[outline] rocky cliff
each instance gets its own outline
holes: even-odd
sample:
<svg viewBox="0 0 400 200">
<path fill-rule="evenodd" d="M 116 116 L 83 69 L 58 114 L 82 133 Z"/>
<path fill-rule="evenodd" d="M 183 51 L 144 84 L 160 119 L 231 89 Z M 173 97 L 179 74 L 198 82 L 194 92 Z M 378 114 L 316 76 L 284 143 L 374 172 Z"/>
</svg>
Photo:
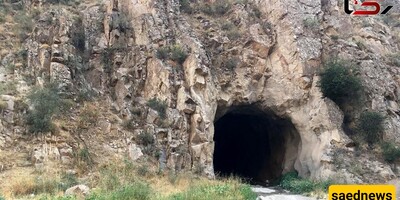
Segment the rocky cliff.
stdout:
<svg viewBox="0 0 400 200">
<path fill-rule="evenodd" d="M 261 0 L 233 1 L 215 8 L 201 2 L 192 2 L 189 6 L 177 0 L 109 0 L 97 3 L 86 2 L 74 8 L 66 6 L 52 7 L 41 1 L 25 1 L 21 4 L 29 9 L 40 8 L 44 9 L 37 19 L 33 31 L 23 43 L 23 48 L 26 52 L 26 66 L 13 68 L 12 74 L 3 70 L 3 82 L 15 81 L 18 92 L 0 96 L 7 106 L 3 109 L 0 127 L 1 171 L 8 171 L 18 168 L 45 168 L 60 164 L 63 170 L 75 169 L 74 154 L 84 147 L 90 152 L 94 163 L 101 164 L 116 157 L 136 160 L 144 156 L 154 159 L 159 167 L 178 171 L 187 170 L 197 171 L 210 177 L 214 177 L 215 122 L 230 113 L 247 114 L 263 113 L 268 129 L 278 130 L 281 139 L 274 141 L 270 135 L 269 144 L 273 150 L 273 159 L 264 163 L 263 169 L 257 176 L 264 180 L 272 177 L 268 170 L 281 174 L 295 169 L 301 176 L 316 179 L 336 178 L 348 182 L 386 182 L 396 177 L 389 165 L 374 151 L 366 151 L 358 155 L 345 127 L 352 127 L 360 113 L 365 110 L 373 110 L 385 115 L 383 138 L 400 143 L 400 109 L 398 104 L 400 96 L 400 69 L 397 62 L 400 45 L 400 34 L 396 11 L 388 17 L 354 17 L 343 13 L 343 2 L 335 0 L 311 1 L 307 0 L 289 1 Z M 59 132 L 30 136 L 22 118 L 29 108 L 20 108 L 27 91 L 34 86 L 39 86 L 52 81 L 57 82 L 61 91 L 70 95 L 75 104 L 68 114 L 54 118 Z M 331 58 L 345 59 L 354 63 L 364 86 L 363 97 L 358 107 L 339 108 L 333 101 L 324 97 L 318 84 L 320 71 L 324 63 Z M 96 119 L 83 128 L 77 125 L 85 110 L 98 111 Z M 2 54 L 2 67 L 11 64 L 19 66 L 19 61 L 14 58 L 15 52 L 10 51 Z M 79 95 L 88 93 L 97 97 L 90 103 L 77 102 Z M 142 140 L 149 135 L 151 146 Z"/>
</svg>

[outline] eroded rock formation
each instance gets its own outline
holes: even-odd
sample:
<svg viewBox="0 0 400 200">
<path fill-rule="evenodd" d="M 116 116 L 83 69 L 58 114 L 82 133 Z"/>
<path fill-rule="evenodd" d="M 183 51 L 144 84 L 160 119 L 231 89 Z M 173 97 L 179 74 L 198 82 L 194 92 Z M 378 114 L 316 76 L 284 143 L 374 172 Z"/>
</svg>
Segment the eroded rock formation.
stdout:
<svg viewBox="0 0 400 200">
<path fill-rule="evenodd" d="M 398 68 L 387 63 L 384 56 L 399 49 L 399 27 L 390 27 L 376 19 L 366 18 L 370 25 L 362 27 L 362 23 L 342 13 L 342 4 L 338 1 L 296 1 L 254 0 L 247 4 L 234 4 L 227 13 L 218 17 L 211 17 L 201 13 L 185 14 L 180 11 L 179 1 L 147 0 L 112 0 L 100 5 L 90 5 L 78 14 L 66 9 L 52 10 L 43 14 L 33 34 L 25 44 L 28 51 L 28 74 L 36 78 L 36 84 L 46 81 L 58 80 L 66 91 L 72 88 L 91 88 L 105 100 L 101 107 L 113 111 L 117 123 L 100 118 L 98 124 L 106 140 L 97 140 L 89 135 L 82 138 L 98 155 L 128 154 L 137 159 L 142 153 L 135 141 L 139 134 L 149 133 L 156 139 L 157 150 L 160 154 L 160 165 L 176 170 L 198 170 L 211 177 L 215 176 L 213 166 L 215 122 L 239 106 L 253 106 L 257 111 L 287 121 L 288 127 L 279 123 L 281 134 L 292 134 L 292 138 L 284 136 L 282 155 L 275 158 L 281 161 L 280 173 L 295 170 L 302 176 L 316 179 L 334 177 L 339 171 L 346 181 L 355 182 L 379 180 L 386 181 L 394 176 L 390 168 L 377 161 L 370 166 L 379 174 L 376 179 L 361 178 L 334 162 L 334 154 L 339 150 L 350 152 L 349 146 L 352 142 L 342 129 L 344 114 L 334 102 L 322 96 L 318 83 L 318 72 L 324 59 L 337 56 L 346 59 L 357 60 L 364 85 L 368 86 L 365 103 L 367 107 L 387 114 L 385 137 L 398 141 L 400 130 L 399 109 L 398 105 L 400 80 Z M 157 49 L 179 45 L 189 55 L 183 63 L 157 57 Z M 147 102 L 154 98 L 167 104 L 165 120 L 157 110 L 147 107 Z M 239 32 L 237 37 L 228 34 L 221 27 L 222 21 L 231 21 Z M 117 124 L 133 118 L 133 130 L 127 131 Z M 72 148 L 67 143 L 56 147 L 60 152 Z M 355 41 L 369 42 L 363 50 Z M 260 9 L 260 16 L 254 15 L 253 6 Z M 352 160 L 352 153 L 346 153 L 344 159 Z M 268 173 L 270 165 L 264 165 L 264 172 Z M 331 39 L 333 35 L 338 36 L 338 40 Z M 81 24 L 75 17 L 81 16 Z M 79 42 L 84 40 L 84 49 Z M 82 36 L 78 31 L 85 30 Z"/>
</svg>

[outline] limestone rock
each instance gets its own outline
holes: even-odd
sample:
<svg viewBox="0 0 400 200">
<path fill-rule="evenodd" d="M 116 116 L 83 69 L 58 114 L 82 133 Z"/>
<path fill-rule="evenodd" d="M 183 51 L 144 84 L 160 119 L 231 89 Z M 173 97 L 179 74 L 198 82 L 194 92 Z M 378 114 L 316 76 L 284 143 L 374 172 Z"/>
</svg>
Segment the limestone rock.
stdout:
<svg viewBox="0 0 400 200">
<path fill-rule="evenodd" d="M 84 185 L 77 185 L 75 186 L 74 186 L 70 188 L 68 188 L 65 192 L 65 196 L 71 196 L 84 197 L 89 195 L 90 193 L 90 188 L 88 186 Z"/>
<path fill-rule="evenodd" d="M 135 144 L 131 144 L 129 147 L 129 155 L 132 160 L 132 161 L 136 161 L 138 159 L 143 156 L 143 154 L 140 148 Z"/>
<path fill-rule="evenodd" d="M 112 120 L 99 119 L 97 130 L 102 130 L 84 139 L 102 153 L 107 152 L 111 155 L 120 156 L 128 150 L 130 158 L 135 161 L 143 155 L 144 147 L 133 143 L 137 135 L 145 132 L 155 138 L 155 147 L 163 152 L 162 164 L 172 169 L 198 169 L 203 175 L 214 176 L 215 123 L 224 116 L 246 106 L 268 115 L 285 136 L 278 166 L 284 172 L 295 170 L 302 176 L 314 179 L 325 179 L 341 173 L 347 182 L 386 181 L 393 178 L 393 173 L 387 165 L 365 159 L 366 175 L 355 174 L 344 165 L 335 165 L 333 153 L 340 149 L 346 149 L 352 142 L 341 127 L 345 115 L 335 103 L 323 96 L 318 85 L 321 64 L 333 55 L 356 62 L 358 71 L 366 90 L 362 109 L 352 111 L 356 117 L 362 110 L 377 110 L 386 116 L 384 138 L 400 143 L 400 117 L 399 113 L 400 85 L 400 69 L 389 64 L 385 55 L 399 51 L 398 38 L 399 27 L 389 26 L 377 18 L 359 19 L 344 16 L 337 0 L 318 1 L 306 0 L 295 1 L 281 0 L 262 1 L 254 0 L 247 2 L 260 10 L 260 18 L 243 4 L 237 2 L 222 18 L 231 22 L 239 33 L 235 40 L 221 29 L 221 20 L 200 13 L 195 15 L 182 14 L 177 0 L 168 1 L 156 0 L 152 1 L 140 0 L 131 1 L 107 0 L 98 5 L 83 7 L 81 24 L 73 17 L 77 14 L 65 9 L 51 9 L 41 15 L 35 30 L 25 43 L 28 54 L 26 73 L 36 78 L 35 84 L 40 86 L 51 80 L 60 82 L 65 89 L 86 87 L 94 90 L 107 105 L 101 106 L 117 116 Z M 159 58 L 160 47 L 171 47 L 175 45 L 186 51 L 184 63 L 179 63 L 169 57 L 175 52 L 168 52 L 167 58 Z M 59 146 L 59 156 L 62 163 L 72 164 L 73 154 L 72 145 Z M 84 50 L 83 54 L 74 44 L 74 29 L 84 30 Z M 166 102 L 167 106 L 154 109 L 148 107 L 147 102 L 153 97 Z M 132 130 L 123 130 L 119 125 L 123 119 L 132 121 Z M 2 129 L 0 137 L 0 146 L 4 146 L 8 137 Z M 2 65 L 14 62 L 13 54 L 9 54 L 2 61 Z M 352 154 L 344 153 L 347 160 L 356 159 Z M 41 155 L 38 151 L 34 157 L 41 164 Z M 165 110 L 167 117 L 161 117 L 158 110 Z M 55 23 L 47 23 L 45 19 L 50 16 Z M 12 109 L 11 100 L 7 100 L 7 107 Z"/>
</svg>

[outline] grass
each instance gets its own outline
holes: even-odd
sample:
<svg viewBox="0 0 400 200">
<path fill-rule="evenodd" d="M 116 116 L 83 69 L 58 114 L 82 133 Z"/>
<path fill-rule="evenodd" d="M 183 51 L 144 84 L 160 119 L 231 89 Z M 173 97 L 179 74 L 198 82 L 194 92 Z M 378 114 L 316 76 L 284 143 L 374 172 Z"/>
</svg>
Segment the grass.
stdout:
<svg viewBox="0 0 400 200">
<path fill-rule="evenodd" d="M 157 173 L 153 165 L 141 165 L 135 164 L 128 160 L 123 162 L 112 160 L 109 165 L 99 166 L 99 173 L 88 182 L 85 184 L 92 188 L 90 195 L 84 198 L 88 200 L 207 200 L 211 199 L 216 200 L 254 200 L 258 196 L 252 192 L 250 186 L 243 183 L 238 178 L 231 178 L 219 180 L 211 180 L 188 173 L 183 172 L 177 173 L 165 171 L 164 173 Z M 17 197 L 23 199 L 35 193 L 35 199 L 47 200 L 75 200 L 79 198 L 75 197 L 65 197 L 62 193 L 67 187 L 79 183 L 74 175 L 65 175 L 60 178 L 50 179 L 41 183 L 34 181 L 39 179 L 35 178 L 29 179 L 21 179 L 17 184 L 13 183 L 12 187 L 14 192 L 12 197 Z M 138 171 L 139 167 L 145 167 L 148 171 L 146 176 L 139 176 Z"/>
<path fill-rule="evenodd" d="M 41 194 L 45 193 L 50 194 L 55 194 L 58 190 L 59 192 L 59 182 L 57 179 L 53 179 L 49 177 L 37 177 L 33 178 L 28 178 L 20 179 L 17 181 L 13 182 L 11 186 L 12 190 L 12 194 L 16 197 L 20 197 L 29 195 L 34 194 Z"/>
<path fill-rule="evenodd" d="M 148 200 L 153 199 L 152 197 L 154 194 L 150 186 L 146 183 L 142 181 L 136 181 L 134 182 L 120 187 L 110 192 L 106 191 L 102 191 L 93 193 L 92 195 L 87 198 L 87 200 Z"/>
<path fill-rule="evenodd" d="M 250 185 L 241 184 L 240 181 L 233 179 L 228 179 L 218 183 L 202 183 L 193 185 L 188 189 L 182 192 L 165 197 L 159 199 L 166 200 L 207 200 L 211 199 L 216 200 L 253 200 L 257 198 L 257 195 L 251 191 Z"/>
<path fill-rule="evenodd" d="M 17 93 L 17 83 L 13 81 L 6 81 L 8 82 L 3 83 L 5 82 L 0 82 L 0 95 L 13 95 Z"/>
<path fill-rule="evenodd" d="M 23 42 L 29 35 L 32 31 L 34 26 L 34 21 L 33 23 L 32 16 L 27 12 L 18 12 L 15 16 L 14 18 L 17 24 L 15 31 L 19 37 L 20 41 Z"/>
<path fill-rule="evenodd" d="M 78 128 L 81 129 L 87 129 L 92 126 L 95 126 L 100 115 L 100 113 L 98 109 L 96 109 L 96 105 L 89 103 L 85 103 L 83 107 L 80 109 L 80 113 L 78 121 Z"/>
<path fill-rule="evenodd" d="M 312 192 L 316 192 L 321 191 L 325 192 L 329 189 L 328 188 L 332 183 L 333 182 L 329 180 L 321 182 L 317 182 L 307 179 L 302 178 L 298 176 L 297 172 L 289 172 L 282 176 L 281 180 L 279 185 L 283 188 L 297 194 L 309 194 Z"/>
</svg>

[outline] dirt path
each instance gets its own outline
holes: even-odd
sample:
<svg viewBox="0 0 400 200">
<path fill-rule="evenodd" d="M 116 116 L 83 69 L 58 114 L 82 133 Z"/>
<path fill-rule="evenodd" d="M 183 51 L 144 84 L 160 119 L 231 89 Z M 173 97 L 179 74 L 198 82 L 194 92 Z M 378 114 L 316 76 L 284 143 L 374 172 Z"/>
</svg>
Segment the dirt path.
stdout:
<svg viewBox="0 0 400 200">
<path fill-rule="evenodd" d="M 316 198 L 308 197 L 300 195 L 291 194 L 279 189 L 275 188 L 267 188 L 259 186 L 255 186 L 251 188 L 253 189 L 252 190 L 258 194 L 258 196 L 257 200 L 317 200 Z"/>
</svg>

